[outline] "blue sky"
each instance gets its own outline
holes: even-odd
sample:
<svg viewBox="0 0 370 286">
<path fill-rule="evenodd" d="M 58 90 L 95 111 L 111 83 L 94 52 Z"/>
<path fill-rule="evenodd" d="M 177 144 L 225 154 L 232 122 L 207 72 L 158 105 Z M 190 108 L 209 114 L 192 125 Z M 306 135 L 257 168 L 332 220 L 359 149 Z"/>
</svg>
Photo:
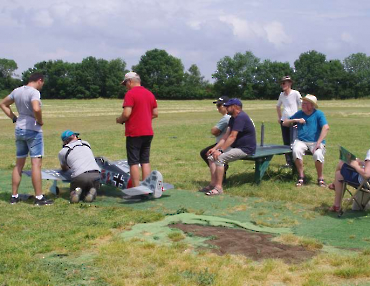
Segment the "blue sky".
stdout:
<svg viewBox="0 0 370 286">
<path fill-rule="evenodd" d="M 147 0 L 136 1 L 128 0 L 0 0 L 0 58 L 14 59 L 18 65 L 18 74 L 31 67 L 36 63 L 45 60 L 61 60 L 71 62 L 80 62 L 84 57 L 92 56 L 109 60 L 117 58 L 121 58 L 126 61 L 128 69 L 139 62 L 141 56 L 147 51 L 155 48 L 164 49 L 172 55 L 181 59 L 186 69 L 195 63 L 208 80 L 216 69 L 216 63 L 225 56 L 232 56 L 238 52 L 252 51 L 260 60 L 269 59 L 275 61 L 288 62 L 292 65 L 301 53 L 313 50 L 323 53 L 330 59 L 343 59 L 353 53 L 362 52 L 370 56 L 370 1 L 358 0 L 295 1 L 291 0 L 274 1 L 270 0 Z"/>
</svg>

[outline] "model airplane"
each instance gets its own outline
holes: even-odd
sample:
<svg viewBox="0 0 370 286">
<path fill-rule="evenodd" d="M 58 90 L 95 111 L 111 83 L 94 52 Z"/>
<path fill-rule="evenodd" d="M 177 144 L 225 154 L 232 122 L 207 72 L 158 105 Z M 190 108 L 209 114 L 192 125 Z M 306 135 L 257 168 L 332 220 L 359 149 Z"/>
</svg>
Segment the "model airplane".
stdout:
<svg viewBox="0 0 370 286">
<path fill-rule="evenodd" d="M 162 192 L 166 190 L 173 189 L 173 185 L 167 183 L 163 183 L 163 179 L 162 174 L 158 171 L 152 171 L 149 176 L 136 187 L 131 187 L 130 174 L 130 169 L 127 160 L 110 161 L 103 157 L 96 157 L 95 159 L 101 170 L 100 179 L 100 183 L 118 188 L 126 195 L 130 197 L 137 196 L 146 195 L 151 198 L 159 198 L 162 196 Z M 59 189 L 57 185 L 57 181 L 70 182 L 71 180 L 71 172 L 69 171 L 47 169 L 42 171 L 42 179 L 54 181 L 52 186 L 50 187 L 50 191 L 54 194 L 59 195 Z M 31 176 L 31 171 L 24 171 L 25 175 Z"/>
</svg>

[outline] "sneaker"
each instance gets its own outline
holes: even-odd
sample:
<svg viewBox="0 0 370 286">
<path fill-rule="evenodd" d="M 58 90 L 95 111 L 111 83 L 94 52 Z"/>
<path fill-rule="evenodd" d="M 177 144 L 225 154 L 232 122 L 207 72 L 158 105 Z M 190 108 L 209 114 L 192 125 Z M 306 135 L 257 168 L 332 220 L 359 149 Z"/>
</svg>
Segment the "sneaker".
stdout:
<svg viewBox="0 0 370 286">
<path fill-rule="evenodd" d="M 49 199 L 47 199 L 47 198 L 44 194 L 42 198 L 43 199 L 39 199 L 35 198 L 34 203 L 34 205 L 42 206 L 45 205 L 50 205 L 54 203 L 53 200 Z"/>
<path fill-rule="evenodd" d="M 74 190 L 76 191 L 72 191 L 70 195 L 70 203 L 78 203 L 80 201 L 80 197 L 82 193 L 82 189 L 78 187 Z"/>
<path fill-rule="evenodd" d="M 12 196 L 11 196 L 10 200 L 10 204 L 15 204 L 20 202 L 21 200 L 19 194 L 17 198 Z"/>
<path fill-rule="evenodd" d="M 97 193 L 97 190 L 95 188 L 91 188 L 86 196 L 85 195 L 84 201 L 87 202 L 93 202 L 96 197 Z"/>
</svg>

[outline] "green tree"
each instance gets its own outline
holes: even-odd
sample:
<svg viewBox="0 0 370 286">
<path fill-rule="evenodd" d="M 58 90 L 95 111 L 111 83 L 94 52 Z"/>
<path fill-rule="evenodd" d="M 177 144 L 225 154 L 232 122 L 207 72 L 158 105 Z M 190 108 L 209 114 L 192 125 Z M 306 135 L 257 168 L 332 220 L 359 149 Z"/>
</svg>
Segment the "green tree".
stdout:
<svg viewBox="0 0 370 286">
<path fill-rule="evenodd" d="M 289 64 L 290 63 L 272 62 L 269 60 L 265 60 L 263 63 L 259 64 L 256 70 L 256 74 L 254 80 L 253 90 L 254 94 L 254 98 L 263 99 L 277 99 L 281 91 L 280 80 L 283 76 L 288 75 L 292 75 L 293 71 Z"/>
<path fill-rule="evenodd" d="M 103 59 L 97 59 L 93 57 L 84 58 L 81 63 L 68 63 L 60 60 L 36 63 L 33 68 L 29 69 L 23 73 L 23 80 L 27 81 L 30 74 L 36 72 L 40 72 L 44 74 L 45 78 L 45 84 L 42 93 L 43 98 L 75 98 L 82 99 L 102 97 L 110 98 L 113 97 L 123 97 L 124 87 L 119 84 L 124 77 L 126 63 L 121 59 L 116 59 L 109 62 Z"/>
<path fill-rule="evenodd" d="M 200 99 L 208 97 L 212 96 L 211 95 L 209 91 L 209 82 L 203 78 L 205 77 L 203 76 L 202 76 L 199 69 L 197 65 L 193 64 L 184 75 L 183 82 L 183 90 L 181 93 L 183 98 L 192 99 Z"/>
<path fill-rule="evenodd" d="M 294 63 L 295 67 L 295 85 L 297 89 L 304 93 L 310 93 L 319 96 L 319 81 L 323 80 L 325 74 L 325 70 L 326 56 L 323 54 L 316 51 L 307 51 L 309 52 L 302 53 L 299 57 Z"/>
<path fill-rule="evenodd" d="M 142 85 L 152 91 L 157 98 L 181 98 L 181 93 L 184 74 L 184 67 L 181 60 L 170 55 L 164 50 L 155 49 L 146 52 L 141 58 L 139 64 L 131 68 L 141 76 Z"/>
<path fill-rule="evenodd" d="M 124 60 L 118 58 L 108 62 L 106 73 L 107 75 L 105 81 L 105 93 L 104 97 L 111 98 L 123 98 L 124 92 L 125 92 L 125 88 L 121 85 L 122 80 L 124 79 L 124 75 L 129 71 L 127 70 L 126 69 L 126 64 Z"/>
<path fill-rule="evenodd" d="M 23 81 L 27 82 L 30 75 L 35 72 L 39 72 L 43 74 L 45 78 L 45 83 L 43 87 L 42 93 L 42 97 L 46 99 L 54 99 L 58 98 L 60 99 L 73 97 L 70 89 L 72 81 L 71 82 L 70 74 L 73 64 L 68 63 L 61 60 L 54 61 L 50 60 L 41 62 L 35 64 L 34 67 L 29 69 L 22 74 Z"/>
<path fill-rule="evenodd" d="M 344 64 L 344 68 L 348 75 L 347 78 L 347 82 L 348 84 L 347 89 L 351 90 L 349 97 L 362 97 L 370 95 L 370 57 L 366 56 L 366 54 L 362 53 L 351 54 L 351 55 L 344 59 L 343 64 Z"/>
<path fill-rule="evenodd" d="M 15 74 L 15 72 L 18 68 L 18 67 L 15 61 L 9 59 L 1 58 L 0 61 L 0 98 L 2 98 L 10 93 L 11 90 L 21 85 L 21 81 L 18 79 L 14 78 Z"/>
<path fill-rule="evenodd" d="M 227 56 L 220 60 L 217 64 L 217 70 L 212 76 L 215 80 L 214 87 L 216 92 L 220 95 L 227 95 L 230 97 L 236 97 L 246 99 L 250 98 L 254 98 L 255 94 L 253 92 L 253 85 L 256 72 L 260 59 L 254 56 L 252 52 L 248 51 L 243 54 L 241 53 L 236 53 L 233 58 Z"/>
</svg>

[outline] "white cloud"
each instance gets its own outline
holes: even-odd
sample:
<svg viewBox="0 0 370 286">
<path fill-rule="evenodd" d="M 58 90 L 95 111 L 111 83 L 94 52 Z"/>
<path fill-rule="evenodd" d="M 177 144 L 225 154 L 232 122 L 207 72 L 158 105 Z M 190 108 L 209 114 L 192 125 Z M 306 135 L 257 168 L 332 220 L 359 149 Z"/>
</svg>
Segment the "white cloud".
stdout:
<svg viewBox="0 0 370 286">
<path fill-rule="evenodd" d="M 283 25 L 279 22 L 276 21 L 268 23 L 250 22 L 231 15 L 226 16 L 221 16 L 220 21 L 224 22 L 232 26 L 233 30 L 233 34 L 238 38 L 242 40 L 249 40 L 251 41 L 255 38 L 261 38 L 273 44 L 277 47 L 279 47 L 285 44 L 288 44 L 292 42 L 291 38 L 285 33 Z"/>
<path fill-rule="evenodd" d="M 267 38 L 269 42 L 274 44 L 275 46 L 279 47 L 283 45 L 290 44 L 292 41 L 291 37 L 290 37 L 285 33 L 283 25 L 279 22 L 271 22 L 273 23 L 265 24 L 264 28 L 267 34 Z"/>
<path fill-rule="evenodd" d="M 66 58 L 70 57 L 73 53 L 72 52 L 67 50 L 63 48 L 57 48 L 55 51 L 49 52 L 45 54 L 45 57 L 52 60 L 57 60 Z"/>
<path fill-rule="evenodd" d="M 43 27 L 47 27 L 51 26 L 54 22 L 54 20 L 51 16 L 48 10 L 41 10 L 37 12 L 36 12 L 34 16 L 32 18 L 33 22 L 37 25 L 35 26 Z"/>
<path fill-rule="evenodd" d="M 354 39 L 352 35 L 346 32 L 343 32 L 341 36 L 341 40 L 344 42 L 349 43 L 353 43 L 354 41 Z"/>
<path fill-rule="evenodd" d="M 216 63 L 225 56 L 232 56 L 237 52 L 251 51 L 259 58 L 293 63 L 301 53 L 313 50 L 325 53 L 329 59 L 334 57 L 342 59 L 352 53 L 363 52 L 370 55 L 370 40 L 368 28 L 370 19 L 366 13 L 370 8 L 370 2 L 363 0 L 357 6 L 345 0 L 330 1 L 312 0 L 311 2 L 287 0 L 283 3 L 271 0 L 143 0 L 139 2 L 131 0 L 0 0 L 0 22 L 3 41 L 0 45 L 0 57 L 14 59 L 23 72 L 39 61 L 60 59 L 71 62 L 77 62 L 88 56 L 107 59 L 120 58 L 125 60 L 129 68 L 139 62 L 140 58 L 146 51 L 156 48 L 163 49 L 182 60 L 186 68 L 195 63 L 208 79 L 216 68 Z M 362 42 L 355 43 L 360 37 Z"/>
</svg>

